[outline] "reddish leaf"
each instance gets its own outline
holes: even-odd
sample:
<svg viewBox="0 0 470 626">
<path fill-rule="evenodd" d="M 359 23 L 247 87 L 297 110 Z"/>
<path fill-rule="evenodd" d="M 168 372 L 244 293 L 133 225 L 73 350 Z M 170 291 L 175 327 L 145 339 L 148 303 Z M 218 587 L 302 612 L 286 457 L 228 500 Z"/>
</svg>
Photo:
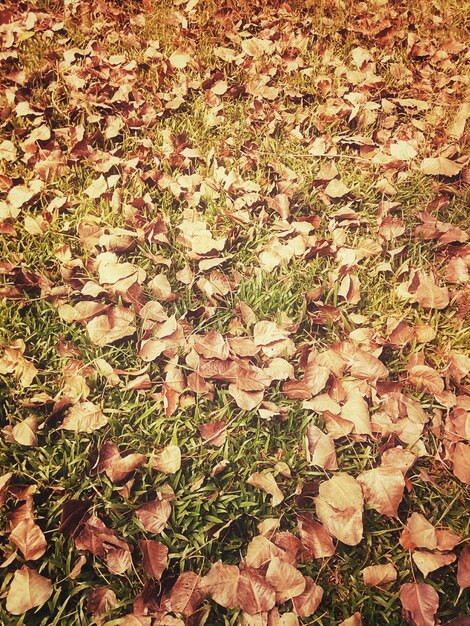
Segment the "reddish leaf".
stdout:
<svg viewBox="0 0 470 626">
<path fill-rule="evenodd" d="M 155 540 L 139 540 L 139 547 L 143 556 L 143 567 L 147 574 L 157 580 L 160 580 L 162 572 L 167 568 L 167 562 L 168 548 L 161 543 Z"/>
<path fill-rule="evenodd" d="M 403 606 L 403 614 L 408 623 L 418 626 L 434 626 L 435 622 L 435 615 L 439 605 L 439 598 L 437 593 L 432 586 L 424 583 L 406 583 L 401 586 L 400 599 Z"/>
<path fill-rule="evenodd" d="M 307 576 L 305 578 L 306 585 L 305 590 L 300 594 L 292 599 L 294 609 L 297 614 L 298 615 L 303 618 L 308 617 L 316 611 L 322 599 L 324 591 L 323 591 L 322 587 L 316 584 L 311 577 Z"/>
<path fill-rule="evenodd" d="M 276 556 L 272 556 L 266 574 L 266 581 L 274 588 L 276 595 L 276 603 L 281 604 L 301 594 L 305 590 L 306 582 L 302 574 L 295 567 L 284 561 Z"/>
<path fill-rule="evenodd" d="M 170 603 L 172 612 L 180 613 L 186 617 L 194 614 L 202 603 L 206 595 L 200 588 L 201 577 L 192 571 L 181 573 L 173 587 L 170 596 Z"/>
<path fill-rule="evenodd" d="M 201 579 L 200 586 L 201 590 L 212 598 L 216 602 L 220 605 L 226 608 L 236 608 L 238 605 L 238 586 L 240 575 L 238 566 L 224 564 L 218 560 L 211 568 L 210 572 L 206 576 Z"/>
<path fill-rule="evenodd" d="M 269 584 L 264 577 L 251 568 L 244 568 L 241 572 L 237 590 L 238 598 L 238 603 L 243 610 L 250 615 L 254 615 L 263 611 L 268 611 L 274 607 L 276 599 L 275 591 Z"/>
<path fill-rule="evenodd" d="M 365 567 L 362 571 L 363 579 L 365 585 L 370 587 L 375 586 L 380 586 L 387 583 L 395 581 L 397 578 L 397 572 L 395 567 L 392 563 L 388 563 L 385 565 L 377 565 Z"/>
<path fill-rule="evenodd" d="M 144 504 L 137 508 L 136 514 L 146 531 L 156 534 L 160 533 L 166 526 L 171 513 L 171 504 L 166 500 L 155 500 Z"/>
</svg>

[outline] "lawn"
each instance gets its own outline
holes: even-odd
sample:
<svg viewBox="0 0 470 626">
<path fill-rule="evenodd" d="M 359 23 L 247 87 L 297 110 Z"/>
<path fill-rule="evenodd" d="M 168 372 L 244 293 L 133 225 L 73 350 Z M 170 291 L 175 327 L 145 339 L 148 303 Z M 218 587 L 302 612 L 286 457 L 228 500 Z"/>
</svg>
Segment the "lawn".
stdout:
<svg viewBox="0 0 470 626">
<path fill-rule="evenodd" d="M 454 0 L 245 2 L 205 0 L 8 0 L 0 13 L 0 427 L 0 624 L 22 626 L 283 626 L 468 625 L 470 573 L 469 523 L 470 445 L 470 308 L 469 3 Z"/>
</svg>

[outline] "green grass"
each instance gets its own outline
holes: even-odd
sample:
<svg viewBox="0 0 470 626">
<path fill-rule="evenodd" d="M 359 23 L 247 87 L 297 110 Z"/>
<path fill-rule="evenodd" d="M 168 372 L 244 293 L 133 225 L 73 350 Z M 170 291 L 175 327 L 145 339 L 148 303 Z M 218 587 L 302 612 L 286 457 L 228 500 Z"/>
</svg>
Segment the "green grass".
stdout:
<svg viewBox="0 0 470 626">
<path fill-rule="evenodd" d="M 446 136 L 446 126 L 462 102 L 465 51 L 444 61 L 411 55 L 405 41 L 410 23 L 420 44 L 440 48 L 451 40 L 465 41 L 469 14 L 458 2 L 417 2 L 357 11 L 351 2 L 310 1 L 238 3 L 201 0 L 190 15 L 169 0 L 153 3 L 147 11 L 139 2 L 77 3 L 77 14 L 64 17 L 62 4 L 52 0 L 10 5 L 15 21 L 30 9 L 51 14 L 51 23 L 65 22 L 56 32 L 42 26 L 12 43 L 19 60 L 5 60 L 7 89 L 0 97 L 0 142 L 11 139 L 18 149 L 39 121 L 14 115 L 14 106 L 24 100 L 39 108 L 69 162 L 68 172 L 52 181 L 12 222 L 16 235 L 0 235 L 0 259 L 48 280 L 60 293 L 34 287 L 16 300 L 0 297 L 0 353 L 18 338 L 26 343 L 25 357 L 40 370 L 30 387 L 24 389 L 13 375 L 0 374 L 0 467 L 14 473 L 12 485 L 32 488 L 35 518 L 47 538 L 47 553 L 37 561 L 25 562 L 20 552 L 3 570 L 0 586 L 0 622 L 6 626 L 88 626 L 94 619 L 87 611 L 87 593 L 98 584 L 114 590 L 119 604 L 102 619 L 105 626 L 117 626 L 147 582 L 137 544 L 140 539 L 158 538 L 169 549 L 169 565 L 162 582 L 169 588 L 181 571 L 205 574 L 216 560 L 238 565 L 263 519 L 278 517 L 282 530 L 297 534 L 297 513 L 314 511 L 313 499 L 320 483 L 335 474 L 307 464 L 303 442 L 306 425 L 312 420 L 323 429 L 324 419 L 283 394 L 281 382 L 271 384 L 263 400 L 277 404 L 283 418 L 262 419 L 257 410 L 240 410 L 224 383 L 217 382 L 211 395 L 185 394 L 187 401 L 167 417 L 160 396 L 167 358 L 162 357 L 148 364 L 151 389 L 136 392 L 123 387 L 134 375 L 120 374 L 123 385 L 114 387 L 97 371 L 96 358 L 132 373 L 146 365 L 138 355 L 138 334 L 101 348 L 92 343 L 83 325 L 61 321 L 57 306 L 82 301 L 81 284 L 68 278 L 69 266 L 58 253 L 68 247 L 72 261 L 82 261 L 81 278 L 97 282 L 96 251 L 80 238 L 78 225 L 93 218 L 101 229 L 127 228 L 138 232 L 136 248 L 118 259 L 145 269 L 148 281 L 164 272 L 178 298 L 163 304 L 166 314 L 192 321 L 191 335 L 209 332 L 252 334 L 251 326 L 241 328 L 233 311 L 241 301 L 251 307 L 257 319 L 291 325 L 296 351 L 289 359 L 299 380 L 303 374 L 302 349 L 326 350 L 362 328 L 369 332 L 370 350 L 385 342 L 390 317 L 432 325 L 437 336 L 425 345 L 413 340 L 401 349 L 385 346 L 381 356 L 393 381 L 403 380 L 405 394 L 420 402 L 429 417 L 446 416 L 446 408 L 433 397 L 406 384 L 408 361 L 423 351 L 427 364 L 444 371 L 448 349 L 468 354 L 470 343 L 468 320 L 456 300 L 442 311 L 427 311 L 398 297 L 394 290 L 412 268 L 444 273 L 450 249 L 414 237 L 419 213 L 428 210 L 443 221 L 468 230 L 468 188 L 462 180 L 424 176 L 419 170 L 420 160 L 453 143 L 458 157 L 468 149 L 468 134 L 457 142 Z M 397 519 L 387 519 L 370 508 L 364 512 L 364 539 L 354 548 L 339 543 L 334 557 L 299 564 L 299 570 L 322 586 L 325 594 L 317 612 L 301 624 L 333 626 L 360 610 L 364 624 L 404 625 L 399 597 L 400 583 L 425 580 L 439 591 L 441 624 L 470 610 L 468 592 L 459 596 L 455 563 L 423 578 L 398 540 L 404 524 L 412 512 L 421 512 L 433 525 L 451 528 L 464 539 L 470 536 L 467 514 L 468 488 L 453 475 L 436 429 L 425 429 L 422 439 L 428 451 L 412 468 Z M 133 547 L 133 566 L 120 577 L 109 572 L 103 560 L 89 555 L 76 580 L 68 577 L 81 554 L 59 530 L 63 504 L 71 499 L 91 500 L 91 510 Z M 264 201 L 287 188 L 292 195 L 289 222 L 319 217 L 311 236 L 330 245 L 333 252 L 292 258 L 267 273 L 259 267 L 259 256 L 282 220 Z M 209 298 L 197 284 L 212 273 L 201 269 L 178 238 L 184 210 L 196 209 L 215 238 L 226 237 L 225 260 L 214 269 L 233 281 L 227 295 Z M 169 444 L 180 446 L 183 466 L 173 476 L 154 471 L 147 463 L 135 471 L 129 492 L 121 492 L 104 474 L 93 471 L 103 442 L 114 441 L 121 450 L 150 455 Z M 392 213 L 403 221 L 406 233 L 349 268 L 360 281 L 361 300 L 355 305 L 340 298 L 337 249 L 358 250 L 365 240 L 378 241 L 380 202 L 398 202 Z M 53 411 L 75 367 L 89 390 L 86 399 L 100 406 L 108 420 L 107 426 L 88 434 L 61 430 L 62 414 Z M 366 135 L 385 147 L 396 139 L 417 139 L 419 156 L 390 175 L 397 194 L 386 197 L 376 185 L 390 170 L 384 165 L 358 159 L 358 148 L 340 142 L 352 135 Z M 5 600 L 14 572 L 25 564 L 54 581 L 54 592 L 46 605 L 18 617 L 7 612 Z M 356 440 L 344 437 L 335 442 L 340 470 L 355 476 L 378 465 L 384 446 L 401 443 L 393 438 Z M 223 62 L 213 50 L 219 46 L 241 50 L 237 32 L 282 42 L 283 53 L 248 62 Z M 175 493 L 168 527 L 156 537 L 144 530 L 134 511 L 169 485 Z M 90 198 L 83 192 L 99 176 L 92 157 L 118 155 L 120 202 Z M 347 72 L 354 69 L 351 53 L 358 45 L 370 51 L 383 84 L 367 89 L 355 84 Z M 108 67 L 109 58 L 117 53 L 136 63 L 129 103 L 104 97 L 105 90 L 125 80 Z M 331 113 L 349 92 L 362 92 L 380 111 L 370 123 Z M 162 174 L 174 177 L 197 175 L 218 187 L 218 196 L 206 197 L 160 188 Z M 12 186 L 34 180 L 33 161 L 0 162 L 1 202 Z M 243 625 L 241 613 L 206 601 L 192 626 Z M 352 194 L 328 203 L 320 193 L 327 185 L 318 181 L 319 168 L 333 161 Z M 360 570 L 389 560 L 397 565 L 398 581 L 383 588 L 365 588 Z M 246 484 L 252 472 L 272 472 L 286 497 L 275 510 L 268 495 Z M 8 430 L 32 414 L 38 419 L 38 446 L 32 449 L 12 441 Z M 203 446 L 198 427 L 215 419 L 227 422 L 227 441 L 220 447 Z M 6 560 L 13 551 L 8 516 L 21 502 L 12 494 L 0 511 L 0 546 Z M 280 89 L 274 102 L 242 93 L 252 77 L 272 71 L 269 85 Z M 338 320 L 315 324 L 306 294 L 320 287 L 322 304 L 337 308 Z M 92 39 L 102 46 L 92 62 L 84 57 L 69 68 L 62 65 L 64 50 L 86 47 Z M 73 156 L 66 128 L 83 125 L 92 158 Z M 200 84 L 218 70 L 233 89 L 212 102 Z M 419 98 L 431 104 L 429 110 L 416 115 L 402 107 L 386 113 L 382 107 L 398 98 Z M 179 47 L 189 49 L 192 61 L 184 71 L 172 71 L 165 60 Z M 149 240 L 144 227 L 160 216 L 167 226 L 168 244 Z M 378 41 L 385 17 L 402 33 L 394 46 Z M 337 148 L 334 158 L 310 155 L 309 148 L 316 137 Z M 87 85 L 80 97 L 63 78 L 82 67 Z M 25 229 L 24 216 L 44 216 L 48 227 L 42 236 Z M 117 138 L 105 139 L 107 113 L 125 122 Z M 155 117 L 141 127 L 127 125 L 129 118 L 142 118 L 144 105 L 154 107 Z M 136 308 L 110 292 L 92 298 L 99 302 Z M 341 222 L 334 215 L 344 207 L 356 211 L 360 223 Z M 55 197 L 66 196 L 69 205 L 48 216 L 47 206 Z M 196 281 L 187 287 L 176 276 L 189 263 Z M 163 109 L 176 90 L 185 101 L 176 111 Z M 15 277 L 3 264 L 0 287 L 11 288 Z M 299 69 L 288 72 L 283 64 L 289 55 L 303 59 Z M 331 78 L 331 91 L 323 94 L 315 81 L 320 75 Z M 468 299 L 467 285 L 448 285 L 453 294 Z M 162 59 L 147 59 L 149 40 L 155 42 Z M 181 145 L 200 152 L 201 159 L 181 156 Z M 179 366 L 189 373 L 185 348 L 178 349 Z M 468 378 L 451 390 L 468 396 Z M 290 478 L 275 469 L 280 459 L 290 467 Z M 411 84 L 393 64 L 399 64 L 413 73 Z M 24 83 L 9 75 L 15 68 L 24 71 Z M 234 186 L 224 187 L 227 175 L 241 177 Z M 258 353 L 251 361 L 262 368 L 267 359 Z M 375 394 L 370 401 L 372 413 L 381 409 Z M 244 195 L 255 184 L 259 186 L 259 196 Z M 226 469 L 214 476 L 213 468 L 223 461 Z M 248 221 L 233 214 L 245 210 Z M 47 145 L 38 145 L 39 160 Z M 145 297 L 154 297 L 144 283 Z M 64 354 L 64 342 L 74 350 Z"/>
</svg>

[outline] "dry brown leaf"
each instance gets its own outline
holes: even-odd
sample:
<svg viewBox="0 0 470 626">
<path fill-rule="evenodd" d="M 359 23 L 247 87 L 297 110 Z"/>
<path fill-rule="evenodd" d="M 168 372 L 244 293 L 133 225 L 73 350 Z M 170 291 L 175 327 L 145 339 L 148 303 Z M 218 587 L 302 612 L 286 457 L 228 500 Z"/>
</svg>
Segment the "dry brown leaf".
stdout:
<svg viewBox="0 0 470 626">
<path fill-rule="evenodd" d="M 151 466 L 155 469 L 164 473 L 171 474 L 176 473 L 181 467 L 181 449 L 176 445 L 169 445 L 159 452 L 155 456 L 151 461 Z"/>
<path fill-rule="evenodd" d="M 311 616 L 317 609 L 322 599 L 324 591 L 321 586 L 316 584 L 311 577 L 307 576 L 305 578 L 305 590 L 299 595 L 292 599 L 294 610 L 296 614 L 303 618 Z"/>
<path fill-rule="evenodd" d="M 452 456 L 453 466 L 453 473 L 458 479 L 467 484 L 470 484 L 470 444 L 466 444 L 462 442 L 458 442 L 455 446 Z"/>
<path fill-rule="evenodd" d="M 407 622 L 416 626 L 434 626 L 435 622 L 435 617 L 439 604 L 439 597 L 433 586 L 423 583 L 406 583 L 401 586 L 400 594 L 400 598 L 403 608 L 403 613 Z"/>
<path fill-rule="evenodd" d="M 237 591 L 237 597 L 238 603 L 242 610 L 251 615 L 271 610 L 274 606 L 276 601 L 276 595 L 274 590 L 264 577 L 251 568 L 246 567 L 240 572 L 240 576 Z"/>
<path fill-rule="evenodd" d="M 362 618 L 360 613 L 356 612 L 350 617 L 344 620 L 337 625 L 339 626 L 363 626 Z"/>
<path fill-rule="evenodd" d="M 31 517 L 27 517 L 17 524 L 10 534 L 10 541 L 16 545 L 21 551 L 26 561 L 27 560 L 36 560 L 42 556 L 46 552 L 47 544 L 44 534 L 40 528 Z"/>
<path fill-rule="evenodd" d="M 60 428 L 76 432 L 84 432 L 89 433 L 101 428 L 107 424 L 108 420 L 104 415 L 99 407 L 91 402 L 85 401 L 72 406 L 67 413 L 60 427 Z"/>
<path fill-rule="evenodd" d="M 378 467 L 360 474 L 357 479 L 362 488 L 365 502 L 381 514 L 391 517 L 397 517 L 398 507 L 402 499 L 405 485 L 403 474 L 400 469 L 389 467 Z"/>
<path fill-rule="evenodd" d="M 327 470 L 336 470 L 338 467 L 335 447 L 333 438 L 328 434 L 323 433 L 320 429 L 311 422 L 307 425 L 306 434 L 307 461 L 311 464 L 315 465 Z"/>
<path fill-rule="evenodd" d="M 195 613 L 205 598 L 205 594 L 199 587 L 201 579 L 199 575 L 191 571 L 181 573 L 171 591 L 170 598 L 170 604 L 172 612 L 180 613 L 184 616 L 187 617 Z"/>
<path fill-rule="evenodd" d="M 324 193 L 331 198 L 339 198 L 343 197 L 350 192 L 350 189 L 341 181 L 337 179 L 332 179 L 325 188 Z"/>
<path fill-rule="evenodd" d="M 452 563 L 456 560 L 456 555 L 453 553 L 447 553 L 447 554 L 436 552 L 430 552 L 417 550 L 413 552 L 412 557 L 416 565 L 422 573 L 424 577 L 427 577 L 429 573 Z"/>
<path fill-rule="evenodd" d="M 97 472 L 105 472 L 109 479 L 113 482 L 120 482 L 124 480 L 138 467 L 143 464 L 146 459 L 144 455 L 136 453 L 132 453 L 122 457 L 118 448 L 113 442 L 106 441 L 100 449 L 97 468 Z"/>
<path fill-rule="evenodd" d="M 32 608 L 42 605 L 49 599 L 53 591 L 53 587 L 51 581 L 26 566 L 15 572 L 13 578 L 6 600 L 6 610 L 14 615 L 19 615 L 23 614 Z"/>
<path fill-rule="evenodd" d="M 412 550 L 417 547 L 432 550 L 437 549 L 437 539 L 436 530 L 433 525 L 424 518 L 424 516 L 418 513 L 414 512 L 408 519 L 404 530 L 400 538 L 400 543 L 405 549 Z"/>
<path fill-rule="evenodd" d="M 194 345 L 196 351 L 207 359 L 216 358 L 222 360 L 226 360 L 229 355 L 229 344 L 219 332 L 213 330 L 203 336 L 196 336 Z"/>
<path fill-rule="evenodd" d="M 302 544 L 310 558 L 327 558 L 331 556 L 335 553 L 335 547 L 331 535 L 321 523 L 314 520 L 311 513 L 303 513 L 298 515 L 298 525 Z"/>
<path fill-rule="evenodd" d="M 362 520 L 363 508 L 363 497 L 360 485 L 353 477 L 345 473 L 338 473 L 331 479 L 320 484 L 318 497 L 314 498 L 317 516 L 329 533 L 347 545 L 356 545 L 361 541 L 363 533 L 363 524 Z"/>
<path fill-rule="evenodd" d="M 226 439 L 226 422 L 220 420 L 215 422 L 210 422 L 203 424 L 199 427 L 199 431 L 201 436 L 204 440 L 205 444 L 217 447 L 221 446 L 225 443 Z"/>
<path fill-rule="evenodd" d="M 433 158 L 425 158 L 422 162 L 420 168 L 423 173 L 428 175 L 452 177 L 458 175 L 463 168 L 463 165 L 445 157 L 435 157 Z"/>
<path fill-rule="evenodd" d="M 106 613 L 116 606 L 118 602 L 116 595 L 112 590 L 104 586 L 96 585 L 88 592 L 87 603 L 87 612 L 98 618 L 94 621 L 100 624 L 99 616 Z"/>
<path fill-rule="evenodd" d="M 139 506 L 136 510 L 136 514 L 146 531 L 156 534 L 160 533 L 166 526 L 171 513 L 171 504 L 166 500 L 154 500 Z"/>
<path fill-rule="evenodd" d="M 284 495 L 278 486 L 272 473 L 269 472 L 265 474 L 255 472 L 245 481 L 250 485 L 262 490 L 272 496 L 271 505 L 274 507 L 280 504 L 284 500 Z"/>
<path fill-rule="evenodd" d="M 160 580 L 162 572 L 167 568 L 167 562 L 168 548 L 161 543 L 155 540 L 139 540 L 139 547 L 142 553 L 143 559 L 142 565 L 147 574 L 156 580 Z"/>
<path fill-rule="evenodd" d="M 20 422 L 16 424 L 12 429 L 11 434 L 15 441 L 21 445 L 35 447 L 37 444 L 37 438 L 38 420 L 36 416 L 30 415 Z"/>
<path fill-rule="evenodd" d="M 415 293 L 415 297 L 418 303 L 424 308 L 441 310 L 447 307 L 450 301 L 449 294 L 447 287 L 439 287 L 431 276 L 425 276 L 420 279 L 419 285 Z"/>
<path fill-rule="evenodd" d="M 408 381 L 419 388 L 423 388 L 432 394 L 441 394 L 444 390 L 444 381 L 435 369 L 425 365 L 413 365 L 408 371 Z"/>
<path fill-rule="evenodd" d="M 274 555 L 270 560 L 266 575 L 266 581 L 274 588 L 276 595 L 276 603 L 281 604 L 301 594 L 305 590 L 306 582 L 300 571 L 292 565 Z"/>
<path fill-rule="evenodd" d="M 255 569 L 259 569 L 267 565 L 274 556 L 285 557 L 284 551 L 266 537 L 261 535 L 258 535 L 253 538 L 248 545 L 245 559 L 245 563 L 250 567 Z"/>
<path fill-rule="evenodd" d="M 465 589 L 470 587 L 470 546 L 465 546 L 462 550 L 459 556 L 457 572 L 457 582 L 461 590 Z"/>
<path fill-rule="evenodd" d="M 379 565 L 369 566 L 363 569 L 362 572 L 364 583 L 367 587 L 379 586 L 397 580 L 397 572 L 395 567 L 391 562 L 384 565 Z"/>
<path fill-rule="evenodd" d="M 226 608 L 236 608 L 238 604 L 238 586 L 240 575 L 239 566 L 223 564 L 222 561 L 217 561 L 211 568 L 208 574 L 201 579 L 200 586 L 201 590 L 211 597 L 218 604 Z"/>
<path fill-rule="evenodd" d="M 112 307 L 108 309 L 105 315 L 100 315 L 90 320 L 87 324 L 87 330 L 91 341 L 96 345 L 102 347 L 110 344 L 123 338 L 134 334 L 137 328 L 133 325 L 134 319 L 134 315 L 132 311 L 124 307 L 118 307 Z"/>
</svg>

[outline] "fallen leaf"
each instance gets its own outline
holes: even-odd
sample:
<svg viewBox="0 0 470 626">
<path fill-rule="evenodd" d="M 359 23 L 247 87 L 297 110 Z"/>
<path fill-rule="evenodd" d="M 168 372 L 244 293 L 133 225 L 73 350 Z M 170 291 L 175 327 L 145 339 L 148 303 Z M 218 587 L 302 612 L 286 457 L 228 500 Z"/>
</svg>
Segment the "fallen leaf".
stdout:
<svg viewBox="0 0 470 626">
<path fill-rule="evenodd" d="M 205 593 L 199 587 L 201 579 L 199 575 L 191 571 L 181 573 L 171 591 L 170 598 L 170 604 L 172 612 L 180 613 L 186 617 L 193 615 L 202 603 L 205 597 Z"/>
<path fill-rule="evenodd" d="M 322 599 L 324 591 L 322 587 L 316 584 L 311 577 L 307 576 L 305 578 L 305 589 L 301 594 L 294 597 L 292 599 L 294 610 L 296 614 L 303 618 L 311 616 L 317 609 Z"/>
<path fill-rule="evenodd" d="M 83 432 L 90 433 L 104 426 L 108 423 L 108 419 L 104 415 L 98 406 L 88 401 L 84 401 L 71 407 L 67 413 L 60 427 L 60 428 L 76 432 Z"/>
<path fill-rule="evenodd" d="M 424 583 L 406 583 L 401 586 L 400 594 L 400 598 L 403 608 L 403 614 L 407 622 L 416 626 L 434 626 L 435 622 L 435 617 L 439 604 L 439 597 L 436 591 L 431 585 Z"/>
<path fill-rule="evenodd" d="M 452 553 L 445 554 L 441 553 L 436 553 L 418 550 L 415 550 L 412 555 L 413 560 L 425 578 L 429 573 L 452 563 L 456 560 L 456 555 Z"/>
<path fill-rule="evenodd" d="M 417 547 L 432 550 L 437 549 L 437 539 L 436 530 L 433 525 L 424 518 L 424 516 L 418 513 L 414 512 L 408 519 L 404 530 L 400 538 L 401 545 L 406 549 L 412 550 Z"/>
<path fill-rule="evenodd" d="M 384 565 L 379 565 L 369 566 L 363 569 L 362 572 L 364 584 L 369 587 L 378 586 L 397 580 L 397 572 L 395 567 L 391 562 Z"/>
<path fill-rule="evenodd" d="M 306 431 L 307 455 L 307 460 L 311 465 L 315 465 L 327 470 L 336 470 L 338 467 L 335 447 L 333 438 L 328 434 L 323 433 L 320 429 L 311 422 L 308 425 Z"/>
<path fill-rule="evenodd" d="M 238 585 L 237 594 L 238 603 L 242 610 L 250 615 L 254 615 L 261 612 L 270 610 L 274 607 L 276 600 L 276 595 L 274 590 L 268 582 L 256 571 L 250 568 L 246 567 L 240 573 L 240 577 Z"/>
<path fill-rule="evenodd" d="M 436 309 L 441 310 L 447 307 L 450 301 L 449 294 L 447 287 L 439 287 L 431 276 L 425 276 L 420 279 L 419 285 L 415 293 L 415 297 L 417 301 L 423 308 L 430 309 Z"/>
<path fill-rule="evenodd" d="M 7 595 L 6 604 L 6 610 L 14 615 L 20 615 L 35 607 L 40 606 L 46 602 L 52 594 L 53 588 L 51 581 L 26 566 L 15 572 Z"/>
<path fill-rule="evenodd" d="M 452 177 L 458 175 L 463 168 L 463 165 L 445 157 L 435 157 L 433 158 L 425 158 L 421 163 L 420 169 L 423 173 L 428 175 Z"/>
<path fill-rule="evenodd" d="M 208 594 L 216 603 L 226 608 L 232 609 L 237 607 L 238 603 L 238 585 L 240 576 L 240 572 L 238 566 L 225 564 L 218 560 L 211 568 L 210 572 L 201 579 L 200 586 L 201 590 Z"/>
<path fill-rule="evenodd" d="M 362 520 L 363 508 L 363 497 L 360 485 L 353 477 L 345 473 L 338 473 L 331 479 L 320 484 L 319 494 L 314 500 L 318 517 L 329 533 L 347 545 L 356 545 L 361 541 L 363 533 L 363 524 Z"/>
<path fill-rule="evenodd" d="M 466 545 L 462 550 L 459 556 L 457 572 L 457 582 L 459 586 L 461 591 L 466 588 L 470 586 L 470 547 Z"/>
<path fill-rule="evenodd" d="M 36 560 L 42 556 L 43 556 L 46 550 L 47 544 L 44 534 L 40 528 L 31 517 L 27 517 L 18 524 L 11 532 L 9 537 L 11 542 L 15 544 L 21 551 L 26 561 L 27 560 Z"/>
<path fill-rule="evenodd" d="M 266 580 L 272 587 L 275 591 L 276 595 L 276 603 L 281 604 L 301 594 L 305 590 L 306 582 L 303 576 L 299 570 L 290 564 L 274 555 L 270 560 L 266 574 Z"/>
<path fill-rule="evenodd" d="M 106 613 L 115 607 L 118 603 L 116 595 L 112 590 L 103 586 L 97 585 L 89 590 L 87 600 L 87 612 L 95 616 L 99 616 Z"/>
<path fill-rule="evenodd" d="M 462 442 L 458 442 L 455 446 L 455 448 L 452 454 L 453 468 L 453 473 L 458 479 L 467 484 L 470 484 L 470 444 L 466 444 Z"/>
<path fill-rule="evenodd" d="M 166 500 L 154 500 L 139 506 L 136 510 L 136 514 L 146 531 L 155 534 L 159 534 L 166 526 L 171 513 L 171 504 Z"/>
<path fill-rule="evenodd" d="M 335 553 L 335 547 L 331 535 L 321 523 L 314 520 L 311 513 L 303 513 L 297 515 L 297 520 L 302 544 L 308 554 L 312 558 L 327 558 L 331 556 Z"/>
<path fill-rule="evenodd" d="M 155 455 L 151 461 L 151 466 L 155 469 L 164 473 L 171 474 L 176 473 L 181 468 L 181 449 L 176 445 L 169 445 Z"/>
<path fill-rule="evenodd" d="M 403 474 L 401 470 L 390 467 L 378 467 L 360 474 L 357 479 L 362 488 L 365 502 L 381 514 L 391 517 L 397 517 L 398 511 L 398 507 L 402 499 L 405 485 Z"/>
<path fill-rule="evenodd" d="M 142 553 L 143 559 L 143 567 L 147 574 L 156 580 L 160 580 L 162 572 L 167 568 L 167 562 L 168 548 L 163 544 L 155 540 L 139 540 L 139 547 Z"/>
<path fill-rule="evenodd" d="M 120 482 L 126 479 L 134 470 L 145 462 L 146 458 L 143 454 L 133 453 L 121 457 L 118 447 L 112 442 L 106 441 L 100 449 L 97 468 L 97 472 L 105 472 L 109 479 L 113 482 Z"/>
<path fill-rule="evenodd" d="M 265 474 L 255 472 L 245 481 L 250 485 L 262 490 L 272 496 L 271 505 L 274 507 L 280 504 L 284 500 L 284 495 L 278 486 L 272 473 L 269 472 Z"/>
</svg>

